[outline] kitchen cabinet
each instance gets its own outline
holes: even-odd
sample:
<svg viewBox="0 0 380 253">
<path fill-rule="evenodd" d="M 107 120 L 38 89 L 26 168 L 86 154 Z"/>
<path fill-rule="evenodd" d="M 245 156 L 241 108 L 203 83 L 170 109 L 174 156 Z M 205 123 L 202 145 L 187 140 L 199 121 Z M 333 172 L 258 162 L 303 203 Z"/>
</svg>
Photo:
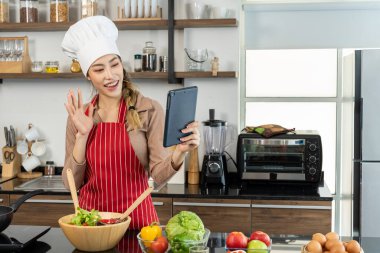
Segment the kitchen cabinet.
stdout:
<svg viewBox="0 0 380 253">
<path fill-rule="evenodd" d="M 164 198 L 152 197 L 153 203 L 159 218 L 160 224 L 167 224 L 167 223 L 172 216 L 172 198 Z"/>
<path fill-rule="evenodd" d="M 70 195 L 39 195 L 33 197 L 22 204 L 14 215 L 12 223 L 14 225 L 42 225 L 55 227 L 59 227 L 58 220 L 60 218 L 63 216 L 74 213 L 74 206 Z M 13 203 L 23 195 L 16 195 L 10 194 L 10 202 Z"/>
<path fill-rule="evenodd" d="M 212 231 L 240 231 L 249 234 L 251 231 L 251 200 L 225 199 L 207 199 L 173 198 L 173 215 L 174 215 L 181 211 L 191 211 L 197 213 L 202 220 L 205 226 Z"/>
<path fill-rule="evenodd" d="M 9 194 L 0 194 L 0 206 L 9 206 Z"/>
<path fill-rule="evenodd" d="M 331 224 L 332 218 L 331 214 L 332 212 L 332 201 L 300 201 L 278 200 L 252 200 L 252 230 L 261 230 L 266 232 L 269 234 L 284 234 L 307 235 L 311 235 L 317 232 L 323 233 L 324 234 L 332 230 Z"/>
</svg>

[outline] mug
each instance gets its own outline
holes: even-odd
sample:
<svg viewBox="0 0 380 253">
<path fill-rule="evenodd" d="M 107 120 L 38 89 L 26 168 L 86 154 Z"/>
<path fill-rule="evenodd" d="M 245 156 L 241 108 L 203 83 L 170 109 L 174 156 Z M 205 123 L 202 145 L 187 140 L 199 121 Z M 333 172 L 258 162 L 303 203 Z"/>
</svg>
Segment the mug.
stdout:
<svg viewBox="0 0 380 253">
<path fill-rule="evenodd" d="M 43 142 L 39 142 L 37 141 L 33 143 L 31 147 L 31 151 L 33 155 L 37 156 L 41 156 L 45 154 L 46 150 L 46 146 Z"/>
<path fill-rule="evenodd" d="M 23 155 L 27 154 L 28 150 L 28 142 L 27 144 L 26 140 L 20 140 L 16 142 L 18 143 L 17 144 L 16 148 L 17 152 L 21 155 Z"/>
<path fill-rule="evenodd" d="M 205 9 L 205 5 L 202 3 L 200 3 L 196 1 L 191 3 L 186 4 L 186 8 L 187 16 L 189 19 L 202 19 L 204 16 Z"/>
<path fill-rule="evenodd" d="M 29 141 L 36 141 L 40 136 L 38 131 L 36 127 L 32 127 L 26 131 L 24 135 L 25 135 L 26 139 Z"/>
<path fill-rule="evenodd" d="M 34 169 L 40 165 L 41 165 L 41 163 L 37 156 L 33 155 L 29 155 L 23 162 L 22 165 L 26 171 L 30 172 Z"/>
<path fill-rule="evenodd" d="M 230 16 L 230 10 L 224 7 L 214 7 L 213 10 L 213 18 L 218 19 L 222 19 L 229 18 Z"/>
</svg>

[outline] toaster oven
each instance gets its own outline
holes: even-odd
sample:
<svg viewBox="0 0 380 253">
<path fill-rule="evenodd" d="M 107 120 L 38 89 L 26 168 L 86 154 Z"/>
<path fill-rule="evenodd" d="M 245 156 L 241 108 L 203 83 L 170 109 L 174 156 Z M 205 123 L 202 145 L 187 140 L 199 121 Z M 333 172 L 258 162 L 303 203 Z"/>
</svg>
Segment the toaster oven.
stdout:
<svg viewBox="0 0 380 253">
<path fill-rule="evenodd" d="M 303 131 L 296 131 L 292 133 L 282 134 L 268 138 L 263 137 L 255 133 L 241 133 L 238 138 L 237 153 L 237 162 L 238 172 L 241 183 L 248 182 L 287 182 L 313 184 L 317 184 L 323 179 L 322 164 L 322 145 L 320 136 L 316 131 L 308 130 Z"/>
</svg>

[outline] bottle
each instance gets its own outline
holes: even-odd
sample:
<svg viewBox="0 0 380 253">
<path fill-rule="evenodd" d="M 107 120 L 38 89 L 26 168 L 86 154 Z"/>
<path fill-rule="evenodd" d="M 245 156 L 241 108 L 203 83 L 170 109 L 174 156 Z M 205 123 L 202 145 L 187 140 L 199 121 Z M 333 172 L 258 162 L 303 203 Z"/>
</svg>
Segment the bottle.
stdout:
<svg viewBox="0 0 380 253">
<path fill-rule="evenodd" d="M 71 72 L 73 73 L 77 73 L 81 72 L 81 67 L 79 63 L 76 59 L 73 59 L 72 62 L 70 69 Z"/>
<path fill-rule="evenodd" d="M 99 13 L 97 13 L 98 7 L 97 0 L 82 0 L 82 18 L 83 18 L 91 16 L 95 16 Z"/>
<path fill-rule="evenodd" d="M 39 4 L 38 0 L 20 0 L 20 22 L 23 23 L 31 23 L 38 22 L 38 12 Z"/>
<path fill-rule="evenodd" d="M 134 57 L 134 71 L 137 72 L 141 72 L 142 70 L 142 58 L 141 54 L 135 54 Z"/>
<path fill-rule="evenodd" d="M 143 49 L 142 66 L 142 70 L 144 71 L 148 71 L 152 72 L 156 71 L 157 67 L 157 60 L 156 49 L 157 48 L 153 47 L 153 42 L 149 41 L 148 41 Z"/>
<path fill-rule="evenodd" d="M 0 23 L 8 23 L 9 21 L 9 0 L 0 0 Z"/>
<path fill-rule="evenodd" d="M 68 0 L 50 0 L 50 22 L 68 22 L 69 20 L 69 7 Z"/>
<path fill-rule="evenodd" d="M 50 176 L 55 175 L 55 168 L 54 161 L 46 161 L 46 164 L 44 172 L 45 175 Z"/>
</svg>

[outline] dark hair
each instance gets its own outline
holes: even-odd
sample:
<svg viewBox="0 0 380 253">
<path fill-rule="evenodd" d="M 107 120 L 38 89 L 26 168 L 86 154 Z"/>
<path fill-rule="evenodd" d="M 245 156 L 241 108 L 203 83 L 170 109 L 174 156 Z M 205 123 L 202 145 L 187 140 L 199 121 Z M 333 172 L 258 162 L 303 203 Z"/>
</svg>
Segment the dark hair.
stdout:
<svg viewBox="0 0 380 253">
<path fill-rule="evenodd" d="M 136 87 L 131 82 L 125 69 L 123 67 L 122 95 L 127 105 L 126 118 L 126 122 L 131 128 L 135 130 L 141 128 L 142 126 L 141 121 L 137 112 L 136 107 L 136 103 L 139 92 Z M 120 57 L 119 58 L 121 61 Z"/>
</svg>

